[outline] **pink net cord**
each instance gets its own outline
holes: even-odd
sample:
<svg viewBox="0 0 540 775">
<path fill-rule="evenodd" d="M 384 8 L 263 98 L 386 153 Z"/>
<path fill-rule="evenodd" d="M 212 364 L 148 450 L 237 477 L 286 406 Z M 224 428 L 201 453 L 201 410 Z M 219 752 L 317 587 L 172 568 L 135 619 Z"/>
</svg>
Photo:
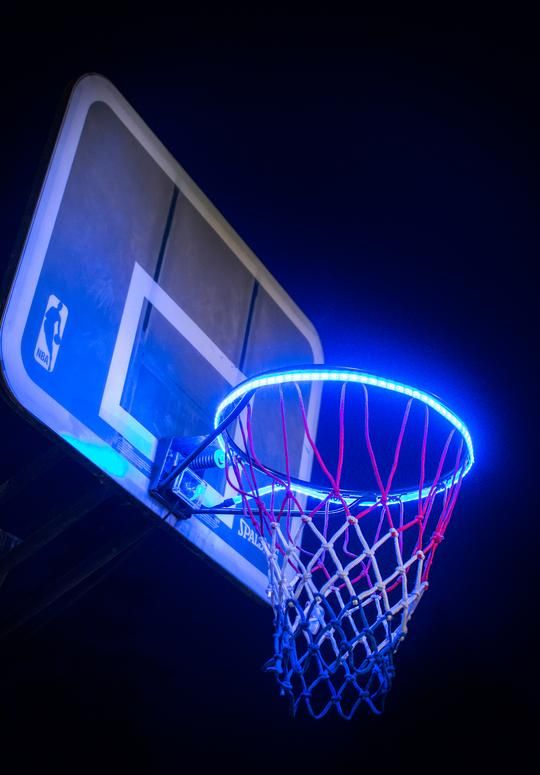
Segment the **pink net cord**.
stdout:
<svg viewBox="0 0 540 775">
<path fill-rule="evenodd" d="M 297 492 L 291 477 L 285 401 L 279 386 L 279 417 L 283 447 L 284 473 L 272 472 L 258 456 L 254 442 L 252 406 L 248 406 L 238 422 L 244 454 L 229 450 L 226 474 L 229 485 L 242 497 L 244 513 L 259 534 L 268 563 L 269 591 L 275 617 L 274 656 L 266 667 L 275 673 L 282 691 L 290 696 L 295 713 L 302 705 L 318 719 L 334 707 L 344 718 L 351 718 L 361 703 L 365 703 L 375 712 L 380 713 L 394 673 L 393 654 L 406 634 L 408 622 L 427 586 L 433 560 L 449 523 L 459 493 L 463 472 L 463 440 L 454 439 L 453 427 L 431 461 L 435 473 L 426 489 L 430 409 L 424 405 L 423 427 L 418 444 L 418 498 L 406 499 L 392 492 L 414 399 L 407 400 L 394 440 L 386 476 L 372 445 L 368 388 L 363 384 L 363 428 L 354 430 L 356 443 L 364 444 L 377 490 L 370 503 L 348 495 L 341 486 L 346 450 L 345 441 L 347 384 L 343 384 L 340 393 L 335 466 L 324 459 L 312 436 L 300 387 L 295 388 L 306 439 L 327 491 L 316 498 Z"/>
</svg>

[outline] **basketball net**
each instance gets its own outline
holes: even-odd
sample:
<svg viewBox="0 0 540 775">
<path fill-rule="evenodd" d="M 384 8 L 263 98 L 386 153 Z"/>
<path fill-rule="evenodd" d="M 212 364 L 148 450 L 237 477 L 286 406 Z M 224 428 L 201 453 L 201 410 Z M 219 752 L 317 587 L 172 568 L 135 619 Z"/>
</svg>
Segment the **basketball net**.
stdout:
<svg viewBox="0 0 540 775">
<path fill-rule="evenodd" d="M 426 589 L 432 564 L 454 510 L 465 468 L 464 440 L 452 426 L 432 461 L 434 476 L 426 478 L 431 407 L 420 404 L 424 422 L 417 441 L 418 487 L 397 494 L 393 485 L 400 468 L 400 457 L 414 398 L 405 396 L 403 414 L 391 442 L 393 451 L 387 472 L 382 470 L 372 440 L 368 385 L 361 385 L 363 427 L 355 430 L 354 443 L 364 446 L 376 486 L 372 495 L 350 494 L 341 484 L 345 450 L 347 383 L 341 386 L 336 434 L 337 461 L 331 469 L 312 436 L 300 385 L 294 385 L 306 440 L 323 483 L 317 491 L 302 491 L 291 478 L 285 402 L 279 385 L 278 417 L 283 441 L 284 472 L 279 474 L 260 461 L 253 442 L 253 408 L 251 402 L 240 416 L 236 436 L 242 436 L 242 455 L 229 436 L 226 473 L 228 482 L 241 499 L 245 515 L 256 529 L 268 562 L 269 593 L 275 616 L 274 655 L 266 667 L 275 674 L 282 692 L 290 696 L 294 713 L 303 706 L 317 719 L 333 708 L 348 720 L 363 702 L 380 714 L 394 675 L 394 654 L 407 632 L 409 621 Z"/>
</svg>

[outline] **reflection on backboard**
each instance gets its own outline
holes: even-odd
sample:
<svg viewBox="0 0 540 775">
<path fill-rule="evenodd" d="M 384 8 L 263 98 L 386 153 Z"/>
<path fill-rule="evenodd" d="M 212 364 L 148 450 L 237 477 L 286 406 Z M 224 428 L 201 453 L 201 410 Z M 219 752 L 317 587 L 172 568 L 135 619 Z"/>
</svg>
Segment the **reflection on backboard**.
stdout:
<svg viewBox="0 0 540 775">
<path fill-rule="evenodd" d="M 228 390 L 248 376 L 270 368 L 323 362 L 319 337 L 309 321 L 107 79 L 92 74 L 81 79 L 72 92 L 4 312 L 1 334 L 2 373 L 15 400 L 160 517 L 165 511 L 147 492 L 159 438 L 204 435 L 211 430 L 215 409 Z M 263 599 L 267 584 L 266 561 L 251 527 L 241 517 L 201 515 L 175 525 L 188 540 Z M 312 459 L 301 424 L 291 430 L 292 467 L 300 478 L 308 477 Z M 222 471 L 215 470 L 210 481 L 218 501 L 227 490 Z M 313 433 L 316 427 L 318 395 L 314 392 L 307 397 Z M 261 438 L 270 465 L 273 445 Z M 264 428 L 263 406 L 256 421 Z"/>
</svg>

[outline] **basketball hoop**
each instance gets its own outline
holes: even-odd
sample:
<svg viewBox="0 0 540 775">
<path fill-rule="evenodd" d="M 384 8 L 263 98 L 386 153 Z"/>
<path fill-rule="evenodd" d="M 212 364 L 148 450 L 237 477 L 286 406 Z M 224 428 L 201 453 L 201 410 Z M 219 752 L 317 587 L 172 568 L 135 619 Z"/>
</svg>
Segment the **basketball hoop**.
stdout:
<svg viewBox="0 0 540 775">
<path fill-rule="evenodd" d="M 180 519 L 195 513 L 240 514 L 253 525 L 268 563 L 268 593 L 275 615 L 274 655 L 266 667 L 275 674 L 282 692 L 290 696 L 294 713 L 303 705 L 317 719 L 333 708 L 349 720 L 363 702 L 380 714 L 394 675 L 394 654 L 407 633 L 408 623 L 426 589 L 433 560 L 450 521 L 463 479 L 475 462 L 471 437 L 463 421 L 432 394 L 356 370 L 311 366 L 260 374 L 235 387 L 217 408 L 213 432 L 185 456 L 171 456 L 172 446 L 164 459 L 182 462 L 161 466 L 159 482 L 152 492 L 170 506 L 172 497 L 183 497 Z M 228 498 L 207 508 L 182 494 L 182 477 L 208 457 L 208 448 L 223 449 Z M 301 459 L 308 459 L 312 479 L 301 478 L 292 468 L 291 429 L 300 427 L 304 446 Z M 315 443 L 312 390 L 329 399 L 330 408 L 323 404 Z M 256 433 L 258 403 L 262 404 L 266 434 Z"/>
<path fill-rule="evenodd" d="M 306 368 L 267 373 L 248 380 L 230 392 L 217 410 L 215 428 L 225 427 L 218 439 L 227 454 L 227 480 L 260 537 L 269 567 L 269 592 L 275 615 L 274 657 L 266 667 L 275 674 L 283 693 L 290 695 L 295 713 L 303 703 L 314 717 L 321 718 L 334 706 L 340 715 L 350 719 L 363 701 L 375 712 L 380 713 L 394 676 L 393 655 L 406 634 L 408 622 L 427 586 L 433 559 L 451 518 L 462 481 L 474 462 L 473 442 L 464 423 L 432 394 L 352 369 Z M 303 393 L 306 385 L 315 386 L 321 383 L 338 385 L 339 405 L 336 428 L 337 464 L 331 469 L 311 434 Z M 274 390 L 278 393 L 276 424 L 281 428 L 284 468 L 280 472 L 263 463 L 253 445 L 254 402 L 257 395 Z M 295 479 L 289 468 L 287 422 L 283 392 L 285 384 L 294 388 L 307 442 L 322 480 L 319 484 Z M 372 489 L 346 488 L 342 482 L 346 451 L 345 434 L 347 405 L 362 401 L 362 427 L 354 429 L 353 446 L 364 446 L 376 487 Z M 370 399 L 375 390 L 402 401 L 401 419 L 392 438 L 386 437 L 387 450 L 392 447 L 386 477 L 374 448 Z M 406 439 L 410 465 L 411 443 L 408 433 L 413 404 L 420 405 L 423 414 L 419 435 L 412 443 L 412 454 L 416 454 L 418 478 L 414 486 L 394 487 Z M 446 436 L 436 450 L 430 441 L 430 419 L 434 414 L 446 427 Z M 237 418 L 234 436 L 232 431 L 234 410 L 251 395 Z"/>
</svg>

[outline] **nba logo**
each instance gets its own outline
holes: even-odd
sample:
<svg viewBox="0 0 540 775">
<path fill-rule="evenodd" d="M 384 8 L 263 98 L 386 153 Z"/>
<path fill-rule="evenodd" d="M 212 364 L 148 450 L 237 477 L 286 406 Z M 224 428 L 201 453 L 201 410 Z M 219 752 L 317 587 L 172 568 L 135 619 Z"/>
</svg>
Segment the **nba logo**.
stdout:
<svg viewBox="0 0 540 775">
<path fill-rule="evenodd" d="M 56 296 L 51 294 L 49 297 L 41 325 L 34 353 L 34 359 L 44 368 L 49 372 L 53 371 L 55 366 L 58 354 L 62 341 L 65 327 L 68 315 L 68 309 Z"/>
</svg>

